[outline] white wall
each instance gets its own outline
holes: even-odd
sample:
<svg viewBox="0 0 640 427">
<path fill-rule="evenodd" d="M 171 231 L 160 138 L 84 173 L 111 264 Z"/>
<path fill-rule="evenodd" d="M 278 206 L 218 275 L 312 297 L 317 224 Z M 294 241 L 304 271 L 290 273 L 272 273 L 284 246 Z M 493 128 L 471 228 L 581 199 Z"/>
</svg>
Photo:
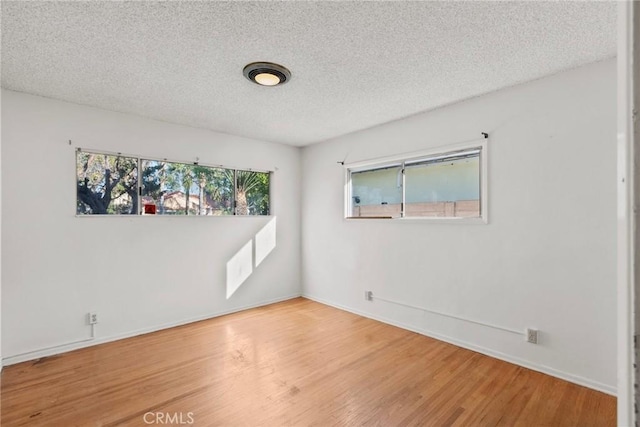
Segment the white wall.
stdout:
<svg viewBox="0 0 640 427">
<path fill-rule="evenodd" d="M 5 364 L 59 352 L 61 348 L 41 351 L 36 350 L 85 338 L 90 334 L 85 315 L 90 311 L 98 312 L 99 322 L 96 331 L 99 342 L 300 295 L 300 149 L 141 118 L 4 90 L 2 104 L 2 200 L 2 325 L 3 353 Z M 272 204 L 277 223 L 276 247 L 230 299 L 225 298 L 227 262 L 270 221 L 271 217 L 75 217 L 75 147 L 194 162 L 197 156 L 202 164 L 220 164 L 231 167 L 274 170 Z M 90 344 L 84 343 L 62 349 Z"/>
<path fill-rule="evenodd" d="M 305 296 L 455 343 L 614 394 L 616 377 L 616 67 L 612 59 L 304 148 L 302 157 L 303 183 L 303 292 Z M 344 169 L 337 161 L 353 162 L 479 138 L 481 132 L 489 132 L 489 225 L 444 224 L 385 220 L 343 220 Z M 381 301 L 365 302 L 364 290 L 372 290 L 374 295 L 518 330 L 532 327 L 541 330 L 540 345 L 528 344 L 522 336 Z"/>
<path fill-rule="evenodd" d="M 2 183 L 1 174 L 2 170 L 1 165 L 1 153 L 0 156 L 0 373 L 3 369 L 2 346 L 2 340 L 1 336 L 2 326 L 2 311 L 1 292 L 2 288 L 1 279 L 2 264 L 1 259 L 1 231 L 2 229 L 1 224 L 2 220 L 1 219 L 2 193 Z M 1 152 L 1 147 L 2 135 L 1 131 L 2 127 L 1 113 L 2 109 L 1 107 L 2 103 L 2 93 L 0 90 L 0 154 Z"/>
</svg>

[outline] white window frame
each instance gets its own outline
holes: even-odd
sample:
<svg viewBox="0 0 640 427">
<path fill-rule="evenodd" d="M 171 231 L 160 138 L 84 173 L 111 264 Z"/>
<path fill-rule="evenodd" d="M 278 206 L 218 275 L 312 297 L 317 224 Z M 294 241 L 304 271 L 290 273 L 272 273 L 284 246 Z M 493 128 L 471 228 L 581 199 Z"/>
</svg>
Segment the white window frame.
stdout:
<svg viewBox="0 0 640 427">
<path fill-rule="evenodd" d="M 486 138 L 476 140 L 458 144 L 434 147 L 423 151 L 413 152 L 344 164 L 345 172 L 344 219 L 353 220 L 389 220 L 405 222 L 419 221 L 441 223 L 446 222 L 472 224 L 488 224 L 489 219 L 488 204 L 488 142 Z M 405 181 L 403 172 L 402 187 L 403 198 L 402 203 L 402 216 L 399 218 L 351 217 L 352 210 L 351 177 L 352 172 L 360 172 L 382 167 L 401 164 L 404 169 L 404 164 L 420 160 L 472 149 L 479 149 L 480 175 L 480 216 L 472 218 L 458 217 L 404 217 Z"/>
</svg>

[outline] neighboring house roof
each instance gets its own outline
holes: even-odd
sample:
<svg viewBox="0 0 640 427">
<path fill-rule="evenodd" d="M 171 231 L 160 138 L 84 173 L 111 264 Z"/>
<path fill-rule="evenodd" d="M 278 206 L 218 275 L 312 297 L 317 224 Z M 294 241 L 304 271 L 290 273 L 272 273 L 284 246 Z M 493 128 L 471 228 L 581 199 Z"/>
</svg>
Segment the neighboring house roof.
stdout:
<svg viewBox="0 0 640 427">
<path fill-rule="evenodd" d="M 186 205 L 186 194 L 181 191 L 173 191 L 165 194 L 164 197 L 164 208 L 171 210 L 176 210 L 185 209 Z M 199 201 L 199 195 L 195 194 L 189 194 L 189 209 L 198 209 L 200 204 Z M 204 205 L 206 209 L 215 209 L 215 203 L 211 197 L 205 195 Z M 155 203 L 155 199 L 149 197 L 149 203 Z M 144 198 L 149 196 L 143 196 L 143 202 Z"/>
</svg>

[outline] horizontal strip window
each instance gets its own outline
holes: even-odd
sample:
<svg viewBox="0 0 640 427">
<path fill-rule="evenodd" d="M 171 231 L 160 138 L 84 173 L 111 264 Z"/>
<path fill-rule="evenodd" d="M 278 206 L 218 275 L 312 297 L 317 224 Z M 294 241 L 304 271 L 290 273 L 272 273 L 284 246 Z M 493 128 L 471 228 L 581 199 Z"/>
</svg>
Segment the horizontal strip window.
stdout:
<svg viewBox="0 0 640 427">
<path fill-rule="evenodd" d="M 474 219 L 487 220 L 486 209 L 487 183 L 486 140 L 462 147 L 458 146 L 454 149 L 438 151 L 385 162 L 369 164 L 365 166 L 347 167 L 347 177 L 346 218 L 382 218 L 386 219 L 403 218 Z"/>
<path fill-rule="evenodd" d="M 85 151 L 78 149 L 76 153 L 76 215 L 201 215 L 212 216 L 235 215 L 270 215 L 271 173 L 258 171 L 209 166 L 193 163 L 172 162 L 165 160 L 154 160 L 112 153 Z"/>
</svg>

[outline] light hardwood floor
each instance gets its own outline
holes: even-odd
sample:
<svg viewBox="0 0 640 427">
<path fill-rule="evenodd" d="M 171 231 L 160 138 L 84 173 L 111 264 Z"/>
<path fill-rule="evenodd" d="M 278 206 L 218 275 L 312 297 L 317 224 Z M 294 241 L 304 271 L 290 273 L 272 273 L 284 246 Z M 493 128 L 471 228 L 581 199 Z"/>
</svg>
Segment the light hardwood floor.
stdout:
<svg viewBox="0 0 640 427">
<path fill-rule="evenodd" d="M 146 426 L 148 421 L 175 421 L 172 425 L 219 426 L 331 426 L 371 425 L 470 426 L 615 426 L 616 401 L 614 397 L 423 336 L 304 299 L 298 299 L 51 357 L 6 367 L 1 380 L 1 426 Z"/>
</svg>

